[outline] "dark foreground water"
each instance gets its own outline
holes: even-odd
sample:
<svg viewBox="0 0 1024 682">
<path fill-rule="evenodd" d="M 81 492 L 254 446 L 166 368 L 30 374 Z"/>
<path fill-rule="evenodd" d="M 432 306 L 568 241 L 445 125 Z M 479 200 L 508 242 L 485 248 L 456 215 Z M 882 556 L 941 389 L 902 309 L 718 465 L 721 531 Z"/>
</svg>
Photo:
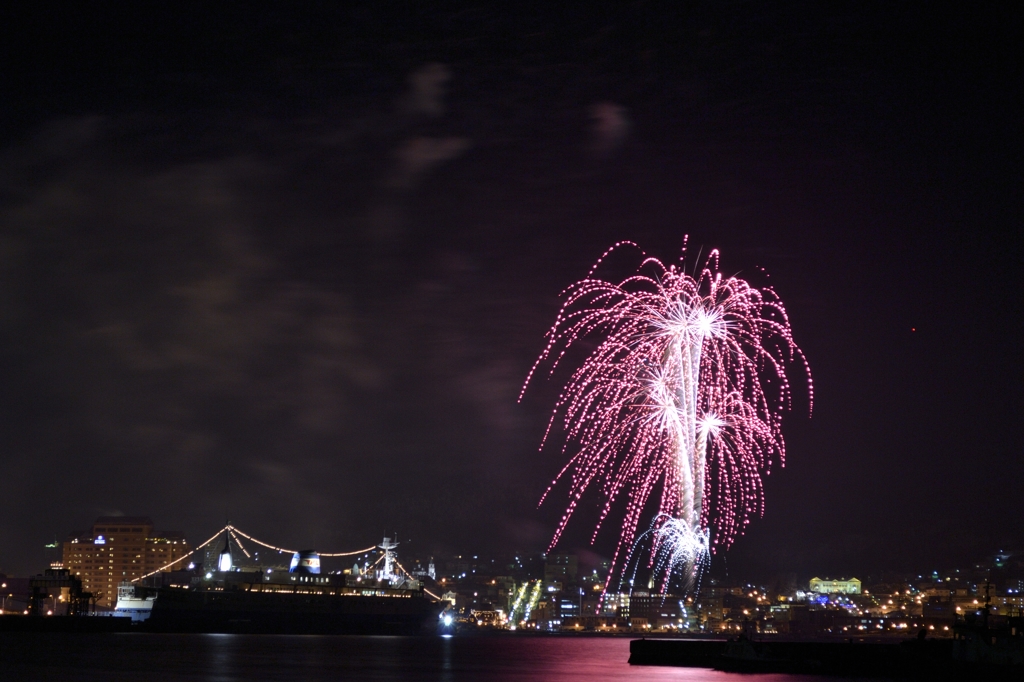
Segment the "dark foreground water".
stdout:
<svg viewBox="0 0 1024 682">
<path fill-rule="evenodd" d="M 796 682 L 817 679 L 809 676 L 765 675 L 742 675 L 699 669 L 634 666 L 628 665 L 628 638 L 550 637 L 486 637 L 440 638 L 130 634 L 78 635 L 0 634 L 0 680 L 31 681 L 35 680 L 170 681 L 199 680 L 215 682 L 262 680 L 400 680 L 407 681 L 520 680 L 600 682 L 680 680 L 685 681 Z"/>
</svg>

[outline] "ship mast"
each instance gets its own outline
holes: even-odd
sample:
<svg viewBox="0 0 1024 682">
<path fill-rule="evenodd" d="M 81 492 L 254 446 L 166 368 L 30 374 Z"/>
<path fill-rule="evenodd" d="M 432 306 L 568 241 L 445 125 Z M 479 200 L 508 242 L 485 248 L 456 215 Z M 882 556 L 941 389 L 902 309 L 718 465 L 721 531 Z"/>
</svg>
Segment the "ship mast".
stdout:
<svg viewBox="0 0 1024 682">
<path fill-rule="evenodd" d="M 380 579 L 389 582 L 394 583 L 398 577 L 394 572 L 394 566 L 396 562 L 394 549 L 400 544 L 385 535 L 383 542 L 377 547 L 384 551 L 384 565 L 382 570 Z"/>
<path fill-rule="evenodd" d="M 232 570 L 233 566 L 233 561 L 230 546 L 230 537 L 228 532 L 224 532 L 225 542 L 224 548 L 218 558 L 217 569 L 223 572 Z"/>
</svg>

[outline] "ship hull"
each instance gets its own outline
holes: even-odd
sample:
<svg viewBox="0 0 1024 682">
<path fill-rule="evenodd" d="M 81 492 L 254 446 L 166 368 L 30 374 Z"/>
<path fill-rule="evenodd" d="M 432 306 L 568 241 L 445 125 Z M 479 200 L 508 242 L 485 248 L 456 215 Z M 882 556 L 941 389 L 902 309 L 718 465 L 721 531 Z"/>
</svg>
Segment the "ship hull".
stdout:
<svg viewBox="0 0 1024 682">
<path fill-rule="evenodd" d="M 244 591 L 196 591 L 165 588 L 160 591 L 149 619 L 142 625 L 145 630 L 156 632 L 275 634 L 367 634 L 414 635 L 435 631 L 441 607 L 418 594 L 403 598 L 354 595 L 318 595 Z"/>
</svg>

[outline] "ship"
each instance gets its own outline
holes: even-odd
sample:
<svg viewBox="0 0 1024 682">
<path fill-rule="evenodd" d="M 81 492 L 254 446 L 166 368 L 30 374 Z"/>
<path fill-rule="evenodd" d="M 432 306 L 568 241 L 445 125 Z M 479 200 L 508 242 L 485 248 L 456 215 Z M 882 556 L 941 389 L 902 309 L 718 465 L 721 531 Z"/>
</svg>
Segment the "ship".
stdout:
<svg viewBox="0 0 1024 682">
<path fill-rule="evenodd" d="M 139 596 L 136 591 L 135 586 L 129 581 L 124 581 L 118 585 L 118 598 L 113 612 L 106 615 L 129 618 L 134 622 L 141 622 L 147 620 L 152 611 L 155 600 L 155 595 Z"/>
<path fill-rule="evenodd" d="M 142 630 L 156 632 L 273 634 L 369 634 L 410 635 L 436 632 L 446 603 L 434 599 L 415 578 L 396 570 L 395 542 L 387 537 L 379 547 L 382 551 L 379 570 L 360 570 L 358 564 L 345 572 L 321 573 L 319 556 L 313 549 L 294 553 L 290 566 L 253 569 L 234 567 L 231 555 L 231 538 L 225 536 L 225 546 L 214 570 L 156 587 L 137 586 L 135 600 L 151 604 L 149 616 L 139 625 Z"/>
</svg>

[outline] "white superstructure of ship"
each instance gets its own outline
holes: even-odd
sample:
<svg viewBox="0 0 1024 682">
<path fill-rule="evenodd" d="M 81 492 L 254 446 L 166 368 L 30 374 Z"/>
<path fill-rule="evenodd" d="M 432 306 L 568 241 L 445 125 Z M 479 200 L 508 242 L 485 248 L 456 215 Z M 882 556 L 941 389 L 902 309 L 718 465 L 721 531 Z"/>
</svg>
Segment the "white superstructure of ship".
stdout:
<svg viewBox="0 0 1024 682">
<path fill-rule="evenodd" d="M 129 617 L 134 621 L 144 621 L 150 616 L 156 597 L 152 596 L 142 597 L 137 596 L 135 586 L 130 582 L 126 581 L 119 584 L 118 589 L 118 597 L 113 615 L 119 617 Z"/>
</svg>

